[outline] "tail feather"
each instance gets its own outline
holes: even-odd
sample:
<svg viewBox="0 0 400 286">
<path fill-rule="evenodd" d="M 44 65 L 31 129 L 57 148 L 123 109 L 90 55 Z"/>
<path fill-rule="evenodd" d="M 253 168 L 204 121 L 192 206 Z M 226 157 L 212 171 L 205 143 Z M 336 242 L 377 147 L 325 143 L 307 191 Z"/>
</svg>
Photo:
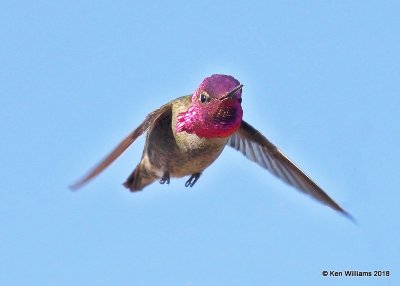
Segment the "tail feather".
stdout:
<svg viewBox="0 0 400 286">
<path fill-rule="evenodd" d="M 141 190 L 145 187 L 153 182 L 158 178 L 154 175 L 148 172 L 146 168 L 143 165 L 139 164 L 127 179 L 124 183 L 123 185 L 127 188 L 132 192 L 140 191 Z"/>
</svg>

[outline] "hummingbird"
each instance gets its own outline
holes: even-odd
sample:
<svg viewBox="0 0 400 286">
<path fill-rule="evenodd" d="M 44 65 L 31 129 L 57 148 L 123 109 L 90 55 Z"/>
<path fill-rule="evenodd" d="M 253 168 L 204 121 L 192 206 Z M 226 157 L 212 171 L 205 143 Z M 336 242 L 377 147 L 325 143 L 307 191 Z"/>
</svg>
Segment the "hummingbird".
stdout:
<svg viewBox="0 0 400 286">
<path fill-rule="evenodd" d="M 239 151 L 248 159 L 253 161 L 296 189 L 350 218 L 349 214 L 330 197 L 280 150 L 255 128 L 243 120 L 242 97 L 242 84 L 231 75 L 215 74 L 204 79 L 192 95 L 183 96 L 173 100 L 148 114 L 144 121 L 116 146 L 115 149 L 81 179 L 71 186 L 72 189 L 78 189 L 105 169 L 113 162 L 140 136 L 146 133 L 146 140 L 141 160 L 133 171 L 123 184 L 127 188 L 132 192 L 139 191 L 155 181 L 165 184 L 169 184 L 172 177 L 181 177 L 190 176 L 184 186 L 193 187 L 204 171 L 208 167 L 217 159 L 227 145 Z"/>
</svg>

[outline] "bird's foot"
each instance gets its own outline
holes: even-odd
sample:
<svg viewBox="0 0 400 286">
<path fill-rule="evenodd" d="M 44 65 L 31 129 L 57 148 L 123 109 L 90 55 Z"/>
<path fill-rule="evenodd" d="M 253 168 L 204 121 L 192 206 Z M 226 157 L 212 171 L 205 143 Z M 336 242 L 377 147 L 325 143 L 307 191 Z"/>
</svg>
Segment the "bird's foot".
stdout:
<svg viewBox="0 0 400 286">
<path fill-rule="evenodd" d="M 186 187 L 193 187 L 201 175 L 201 173 L 194 173 L 196 174 L 192 174 L 190 178 L 186 181 L 185 186 Z"/>
<path fill-rule="evenodd" d="M 163 176 L 159 181 L 160 184 L 165 184 L 165 183 L 169 184 L 170 182 L 170 176 L 168 172 L 165 172 Z"/>
</svg>

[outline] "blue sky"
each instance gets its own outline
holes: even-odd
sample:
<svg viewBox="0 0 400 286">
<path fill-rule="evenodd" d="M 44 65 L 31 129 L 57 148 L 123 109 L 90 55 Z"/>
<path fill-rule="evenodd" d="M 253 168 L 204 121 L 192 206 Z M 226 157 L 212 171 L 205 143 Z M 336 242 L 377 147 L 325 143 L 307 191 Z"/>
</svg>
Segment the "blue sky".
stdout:
<svg viewBox="0 0 400 286">
<path fill-rule="evenodd" d="M 0 204 L 0 285 L 267 285 L 400 285 L 399 185 L 400 99 L 400 4 L 395 1 L 236 1 L 145 1 L 5 1 L 0 4 L 0 153 L 1 157 Z M 357 225 L 284 184 L 234 150 L 226 149 L 190 191 L 184 187 L 185 179 L 173 180 L 169 186 L 155 183 L 140 193 L 130 194 L 121 184 L 140 160 L 144 139 L 140 139 L 111 167 L 79 192 L 70 192 L 67 186 L 84 173 L 105 155 L 151 111 L 172 99 L 193 92 L 202 79 L 214 73 L 232 74 L 244 84 L 243 97 L 244 118 L 276 144 L 358 220 Z M 390 271 L 390 277 L 322 277 L 323 270 Z"/>
</svg>

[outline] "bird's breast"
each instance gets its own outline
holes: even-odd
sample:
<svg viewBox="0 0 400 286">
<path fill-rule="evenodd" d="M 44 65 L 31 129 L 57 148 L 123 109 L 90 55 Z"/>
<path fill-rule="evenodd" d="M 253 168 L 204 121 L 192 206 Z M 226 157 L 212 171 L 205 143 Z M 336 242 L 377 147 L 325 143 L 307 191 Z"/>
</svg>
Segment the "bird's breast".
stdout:
<svg viewBox="0 0 400 286">
<path fill-rule="evenodd" d="M 171 128 L 178 147 L 182 152 L 197 153 L 211 152 L 212 153 L 221 152 L 226 143 L 228 138 L 208 138 L 200 137 L 193 133 L 181 132 L 176 132 L 177 119 L 179 114 L 187 111 L 191 105 L 191 97 L 187 96 L 173 101 L 172 106 L 172 113 Z M 225 114 L 222 110 L 219 117 L 227 117 L 235 111 L 227 111 Z"/>
<path fill-rule="evenodd" d="M 176 132 L 177 116 L 180 112 L 186 112 L 190 105 L 190 97 L 187 98 L 183 97 L 172 102 L 172 112 L 159 120 L 148 132 L 145 151 L 144 155 L 152 167 L 158 170 L 168 171 L 172 177 L 181 177 L 201 172 L 211 164 L 220 154 L 224 148 L 228 138 L 201 138 L 194 134 L 190 134 L 184 131 L 180 132 Z"/>
</svg>

